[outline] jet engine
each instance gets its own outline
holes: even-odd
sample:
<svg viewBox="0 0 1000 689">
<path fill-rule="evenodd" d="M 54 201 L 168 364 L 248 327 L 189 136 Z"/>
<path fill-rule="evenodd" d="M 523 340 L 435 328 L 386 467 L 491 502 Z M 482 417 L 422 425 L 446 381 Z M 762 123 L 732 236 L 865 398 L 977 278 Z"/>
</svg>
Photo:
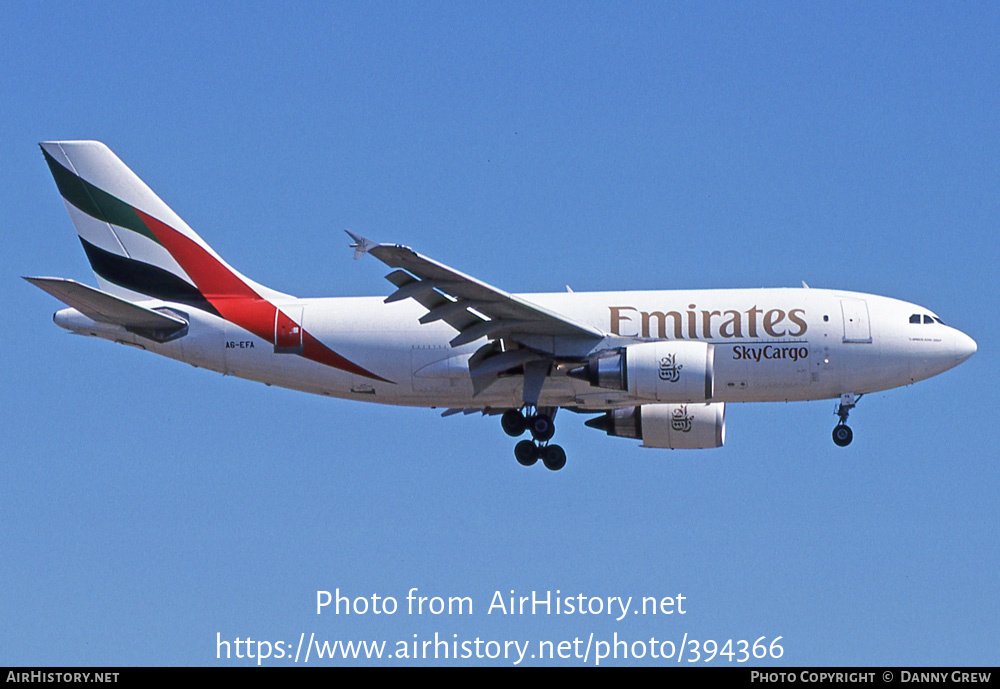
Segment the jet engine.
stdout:
<svg viewBox="0 0 1000 689">
<path fill-rule="evenodd" d="M 692 404 L 654 404 L 611 410 L 599 417 L 586 421 L 584 425 L 602 430 L 611 436 L 641 439 L 643 447 L 678 449 L 701 449 L 722 447 L 725 439 L 725 403 L 696 403 Z"/>
<path fill-rule="evenodd" d="M 570 376 L 588 381 L 592 386 L 614 390 L 626 390 L 636 399 L 664 402 L 703 401 L 712 400 L 714 392 L 714 346 L 705 342 L 683 341 L 654 341 L 606 350 L 591 355 L 586 364 L 570 372 Z"/>
</svg>

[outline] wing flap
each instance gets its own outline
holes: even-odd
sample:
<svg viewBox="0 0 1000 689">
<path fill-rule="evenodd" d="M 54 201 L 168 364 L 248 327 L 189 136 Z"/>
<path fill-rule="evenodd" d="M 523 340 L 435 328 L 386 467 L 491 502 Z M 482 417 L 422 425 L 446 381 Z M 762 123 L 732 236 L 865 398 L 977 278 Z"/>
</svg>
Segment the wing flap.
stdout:
<svg viewBox="0 0 1000 689">
<path fill-rule="evenodd" d="M 410 296 L 430 312 L 437 311 L 454 305 L 454 300 L 431 288 L 427 290 L 417 290 Z M 444 316 L 439 318 L 460 332 L 474 325 L 485 322 L 483 318 L 470 312 L 464 306 L 460 308 L 454 307 Z M 397 270 L 387 275 L 386 279 L 399 288 L 397 292 L 412 285 L 420 285 L 425 282 L 402 270 Z"/>
</svg>

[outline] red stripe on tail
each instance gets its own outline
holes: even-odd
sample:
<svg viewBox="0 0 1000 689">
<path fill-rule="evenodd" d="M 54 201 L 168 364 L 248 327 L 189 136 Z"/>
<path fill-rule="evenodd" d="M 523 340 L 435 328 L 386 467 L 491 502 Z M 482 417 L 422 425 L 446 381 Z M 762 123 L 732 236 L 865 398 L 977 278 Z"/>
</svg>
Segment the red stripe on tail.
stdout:
<svg viewBox="0 0 1000 689">
<path fill-rule="evenodd" d="M 241 327 L 274 345 L 275 339 L 276 307 L 258 294 L 219 260 L 198 243 L 152 216 L 133 208 L 139 217 L 195 283 L 196 287 L 224 319 Z M 303 356 L 310 360 L 352 373 L 383 382 L 391 382 L 357 365 L 332 351 L 307 331 L 303 330 Z"/>
</svg>

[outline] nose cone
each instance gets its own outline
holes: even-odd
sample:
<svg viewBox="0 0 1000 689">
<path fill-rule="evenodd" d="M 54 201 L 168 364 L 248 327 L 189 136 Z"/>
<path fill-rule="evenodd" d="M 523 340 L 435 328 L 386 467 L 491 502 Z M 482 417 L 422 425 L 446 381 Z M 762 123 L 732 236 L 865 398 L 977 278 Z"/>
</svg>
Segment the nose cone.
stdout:
<svg viewBox="0 0 1000 689">
<path fill-rule="evenodd" d="M 959 331 L 956 331 L 954 341 L 954 353 L 956 364 L 963 362 L 974 354 L 977 350 L 977 344 L 971 337 Z"/>
</svg>

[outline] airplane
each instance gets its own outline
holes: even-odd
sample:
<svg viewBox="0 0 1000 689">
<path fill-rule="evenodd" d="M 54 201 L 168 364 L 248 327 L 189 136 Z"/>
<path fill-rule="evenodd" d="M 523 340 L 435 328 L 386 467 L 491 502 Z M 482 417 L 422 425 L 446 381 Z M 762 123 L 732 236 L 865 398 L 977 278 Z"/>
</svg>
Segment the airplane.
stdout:
<svg viewBox="0 0 1000 689">
<path fill-rule="evenodd" d="M 98 289 L 66 278 L 24 278 L 69 306 L 54 313 L 54 323 L 72 332 L 133 346 L 216 372 L 311 393 L 367 402 L 446 409 L 442 415 L 479 413 L 500 416 L 501 429 L 520 440 L 513 451 L 519 464 L 559 470 L 566 464 L 566 451 L 552 441 L 559 409 L 594 415 L 583 423 L 611 436 L 637 439 L 646 448 L 699 449 L 723 446 L 726 403 L 839 399 L 833 441 L 847 447 L 854 437 L 847 418 L 863 394 L 907 385 L 949 370 L 976 353 L 976 342 L 923 307 L 886 297 L 840 290 L 796 288 L 510 294 L 401 245 L 380 243 L 348 230 L 355 260 L 369 254 L 393 270 L 385 277 L 396 289 L 386 297 L 300 298 L 262 286 L 234 270 L 105 145 L 95 141 L 52 141 L 39 144 L 96 277 Z"/>
</svg>

